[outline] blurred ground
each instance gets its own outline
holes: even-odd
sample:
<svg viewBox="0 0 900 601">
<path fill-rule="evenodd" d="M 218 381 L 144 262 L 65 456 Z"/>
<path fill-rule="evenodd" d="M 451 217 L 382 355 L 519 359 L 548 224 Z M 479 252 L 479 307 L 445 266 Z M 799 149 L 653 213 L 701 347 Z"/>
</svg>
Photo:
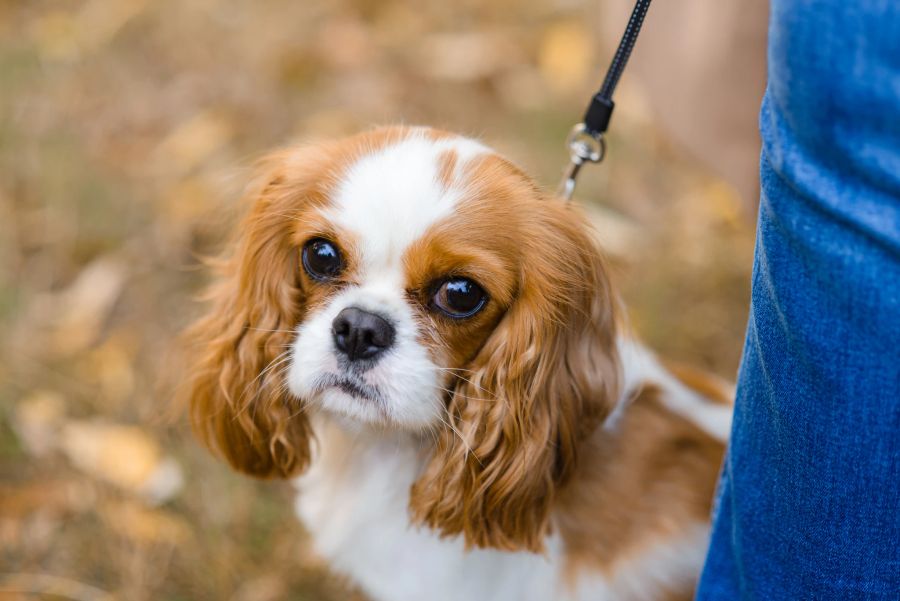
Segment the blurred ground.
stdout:
<svg viewBox="0 0 900 601">
<path fill-rule="evenodd" d="M 564 159 L 562 141 L 609 61 L 596 34 L 603 11 L 593 3 L 568 0 L 421 2 L 382 1 L 120 0 L 0 0 L 0 599 L 254 600 L 347 599 L 340 582 L 308 556 L 302 530 L 290 513 L 290 490 L 282 483 L 258 483 L 234 474 L 195 445 L 181 417 L 172 425 L 164 416 L 178 381 L 177 333 L 200 309 L 192 299 L 207 279 L 194 257 L 219 250 L 238 209 L 235 203 L 253 158 L 292 140 L 352 132 L 382 122 L 424 123 L 480 136 L 510 155 L 547 186 L 555 187 Z M 607 163 L 584 171 L 576 197 L 606 211 L 600 232 L 613 254 L 615 273 L 638 332 L 662 353 L 733 378 L 745 325 L 753 231 L 736 192 L 664 139 L 648 110 L 648 99 L 626 74 L 620 89 Z"/>
</svg>

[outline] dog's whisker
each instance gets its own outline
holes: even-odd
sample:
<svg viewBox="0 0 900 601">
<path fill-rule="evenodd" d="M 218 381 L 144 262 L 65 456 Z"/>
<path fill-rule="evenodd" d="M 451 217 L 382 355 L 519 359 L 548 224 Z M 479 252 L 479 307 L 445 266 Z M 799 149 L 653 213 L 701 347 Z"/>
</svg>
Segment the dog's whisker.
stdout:
<svg viewBox="0 0 900 601">
<path fill-rule="evenodd" d="M 290 349 L 278 354 L 251 382 L 246 385 L 236 402 L 239 406 L 243 402 L 249 390 L 262 378 L 273 369 L 283 365 L 291 359 Z M 235 419 L 244 413 L 252 405 L 256 403 L 248 402 L 235 412 Z M 265 387 L 268 382 L 264 382 L 256 391 L 254 395 L 254 400 Z"/>
<path fill-rule="evenodd" d="M 444 419 L 441 415 L 437 415 L 438 419 L 452 431 L 459 439 L 466 451 L 466 456 L 471 455 L 475 458 L 478 463 L 483 467 L 483 464 L 471 447 L 461 432 L 449 421 Z"/>
<path fill-rule="evenodd" d="M 467 383 L 491 397 L 490 399 L 481 398 L 475 399 L 482 401 L 495 401 L 506 402 L 505 398 L 497 395 L 491 391 L 482 387 L 481 386 L 462 376 L 455 375 L 461 380 Z M 440 389 L 451 394 L 452 395 L 457 391 L 438 386 Z"/>
<path fill-rule="evenodd" d="M 437 366 L 435 368 L 441 371 L 455 372 L 459 372 L 476 373 L 478 370 L 473 370 L 462 368 L 449 368 Z"/>
<path fill-rule="evenodd" d="M 274 333 L 288 333 L 292 334 L 296 333 L 294 329 L 289 330 L 285 329 L 269 329 L 246 326 L 245 330 Z"/>
</svg>

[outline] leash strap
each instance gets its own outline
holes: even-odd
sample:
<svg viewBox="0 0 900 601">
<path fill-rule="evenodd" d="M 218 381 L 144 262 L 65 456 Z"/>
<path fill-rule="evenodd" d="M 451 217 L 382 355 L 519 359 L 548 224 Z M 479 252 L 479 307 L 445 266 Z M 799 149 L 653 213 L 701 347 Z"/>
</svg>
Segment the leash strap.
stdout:
<svg viewBox="0 0 900 601">
<path fill-rule="evenodd" d="M 558 192 L 564 199 L 570 200 L 575 188 L 577 175 L 585 162 L 599 163 L 603 160 L 606 150 L 605 136 L 615 104 L 612 96 L 633 49 L 650 4 L 651 0 L 637 0 L 626 28 L 600 89 L 592 98 L 581 122 L 575 125 L 568 136 L 566 144 L 569 151 L 570 159 Z"/>
</svg>

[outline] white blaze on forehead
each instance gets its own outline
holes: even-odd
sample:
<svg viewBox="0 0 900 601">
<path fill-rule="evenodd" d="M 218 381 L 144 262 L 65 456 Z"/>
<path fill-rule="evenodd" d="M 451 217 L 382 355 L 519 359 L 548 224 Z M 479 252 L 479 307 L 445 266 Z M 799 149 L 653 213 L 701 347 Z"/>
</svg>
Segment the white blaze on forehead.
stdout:
<svg viewBox="0 0 900 601">
<path fill-rule="evenodd" d="M 455 188 L 445 189 L 440 180 L 440 155 L 448 150 L 457 154 L 456 171 L 457 176 L 468 161 L 477 156 L 491 151 L 476 141 L 460 137 L 454 137 L 432 140 L 422 131 L 413 130 L 409 137 L 364 156 L 349 168 L 337 190 L 333 204 L 324 214 L 337 225 L 353 233 L 361 243 L 361 256 L 363 271 L 368 275 L 390 271 L 396 275 L 404 250 L 424 234 L 429 227 L 452 212 L 461 194 L 460 190 Z"/>
</svg>

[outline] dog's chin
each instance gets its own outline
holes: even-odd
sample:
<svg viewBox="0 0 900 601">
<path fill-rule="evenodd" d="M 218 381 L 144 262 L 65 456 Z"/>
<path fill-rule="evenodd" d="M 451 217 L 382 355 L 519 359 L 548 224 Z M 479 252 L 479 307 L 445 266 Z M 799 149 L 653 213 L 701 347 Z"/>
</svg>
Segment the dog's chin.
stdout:
<svg viewBox="0 0 900 601">
<path fill-rule="evenodd" d="M 391 419 L 385 403 L 385 399 L 369 390 L 349 381 L 334 384 L 323 389 L 315 395 L 313 403 L 329 414 L 338 417 L 341 421 L 356 425 L 366 425 L 389 426 L 395 421 Z"/>
<path fill-rule="evenodd" d="M 309 385 L 298 387 L 294 381 L 290 387 L 296 396 L 303 399 L 305 404 L 312 409 L 323 413 L 352 428 L 362 428 L 373 427 L 379 430 L 390 429 L 408 432 L 420 432 L 432 428 L 440 419 L 433 402 L 429 402 L 428 395 L 410 395 L 398 394 L 388 386 L 373 385 L 351 374 L 340 375 L 333 373 L 325 373 L 313 378 Z"/>
</svg>

